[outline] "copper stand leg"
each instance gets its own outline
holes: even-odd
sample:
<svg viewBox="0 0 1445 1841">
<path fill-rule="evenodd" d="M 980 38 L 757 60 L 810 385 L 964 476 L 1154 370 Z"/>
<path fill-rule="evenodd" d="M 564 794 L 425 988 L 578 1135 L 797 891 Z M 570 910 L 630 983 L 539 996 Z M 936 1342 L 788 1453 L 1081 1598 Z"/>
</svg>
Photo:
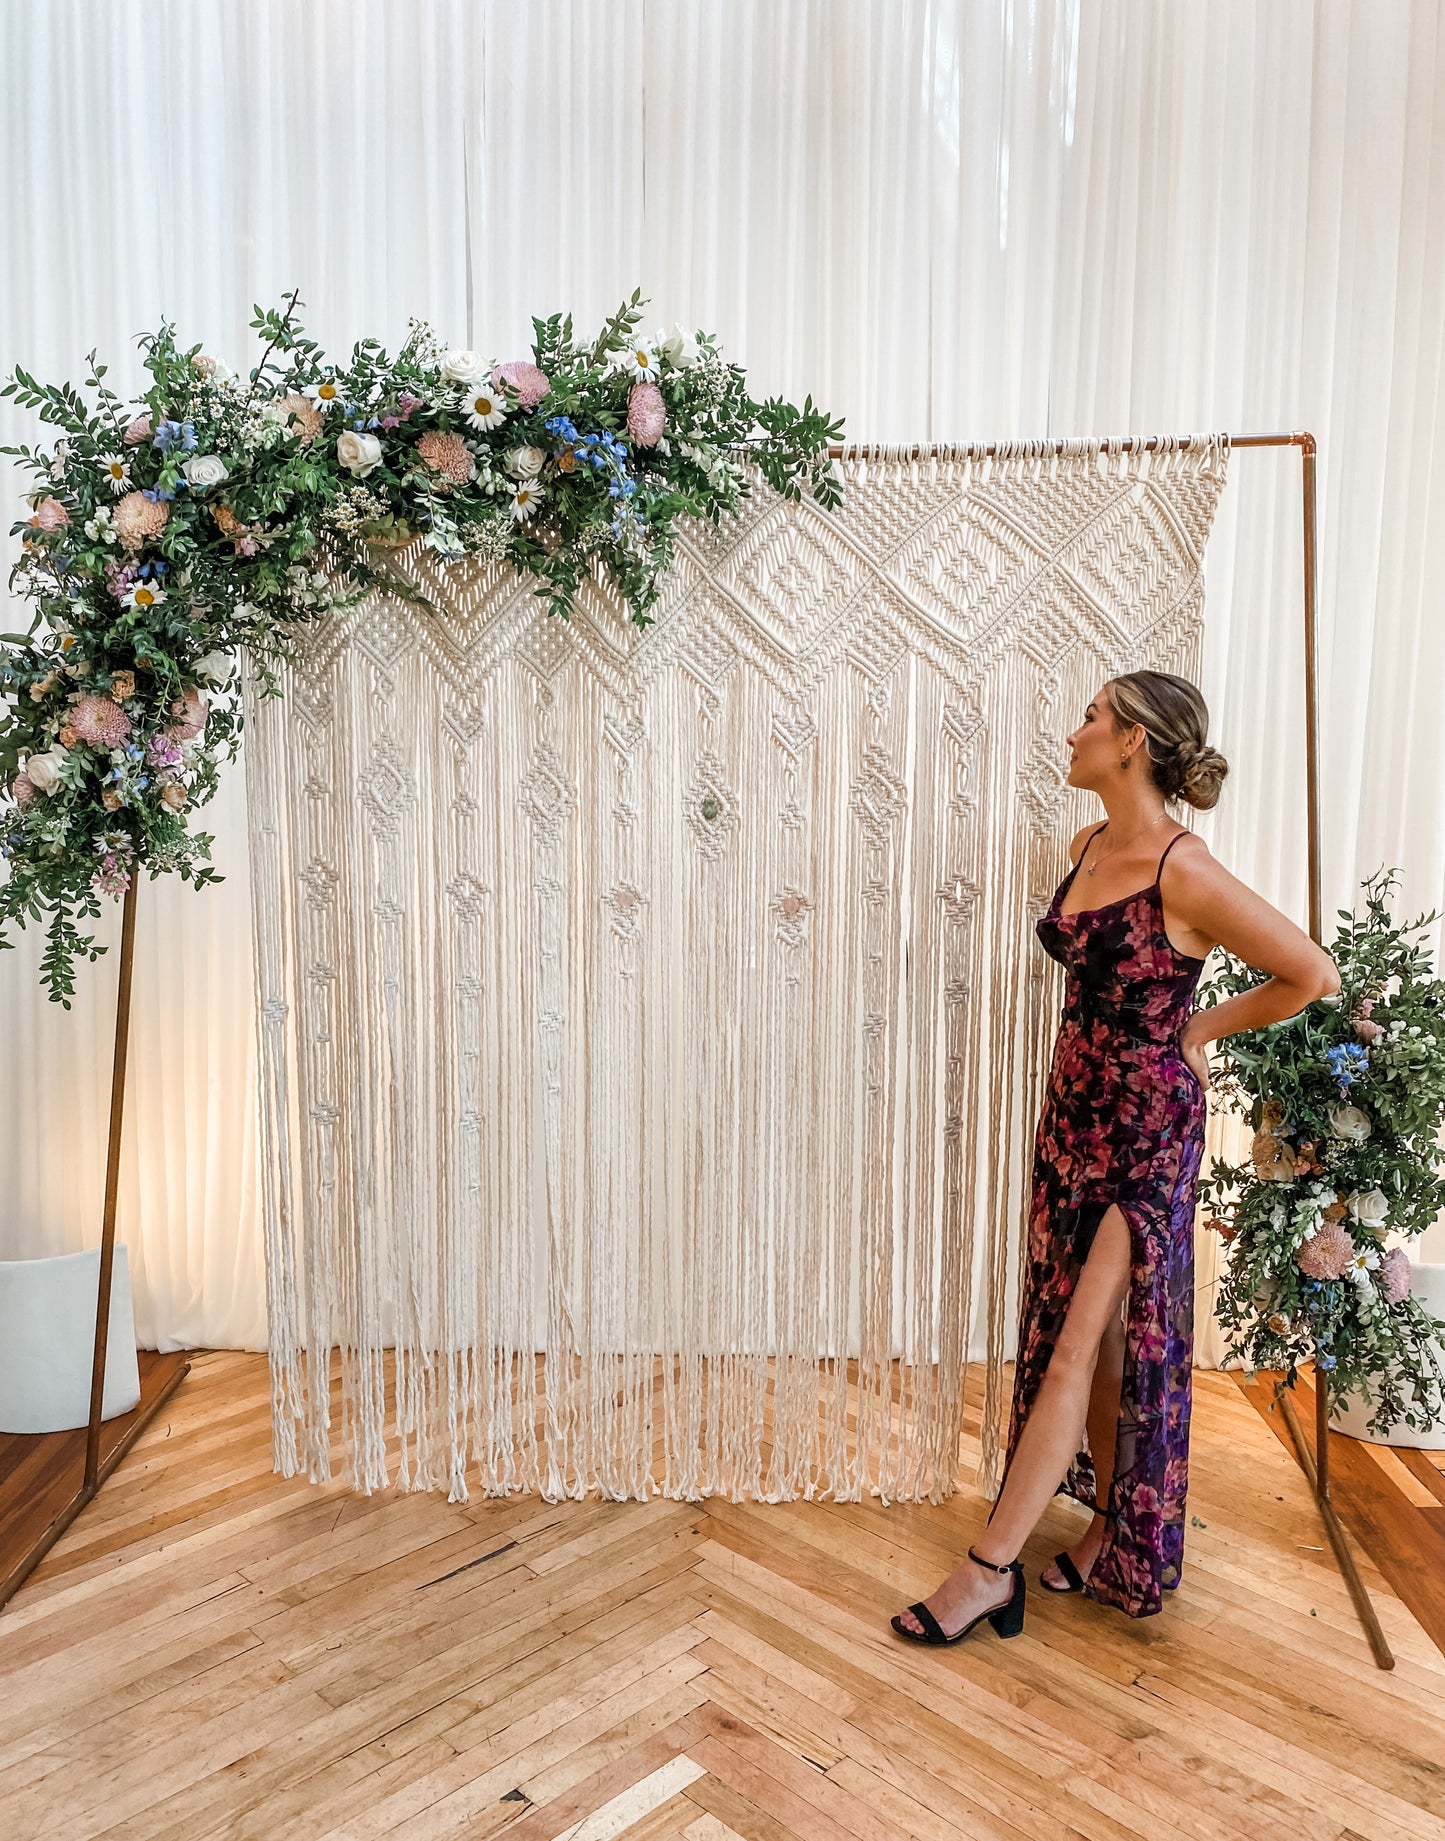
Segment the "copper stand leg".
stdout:
<svg viewBox="0 0 1445 1841">
<path fill-rule="evenodd" d="M 110 1118 L 96 1321 L 85 1470 L 82 1494 L 88 1499 L 99 1485 L 99 1456 L 110 1307 L 132 979 L 137 869 L 133 871 L 124 900 L 118 984 Z"/>
<path fill-rule="evenodd" d="M 1352 1556 L 1346 1534 L 1329 1498 L 1327 1474 L 1321 1478 L 1304 1437 L 1288 1387 L 1282 1382 L 1276 1384 L 1275 1396 L 1289 1429 L 1299 1463 L 1315 1492 L 1317 1505 L 1337 1561 L 1372 1649 L 1377 1665 L 1382 1669 L 1393 1669 L 1395 1661 Z M 1318 1409 L 1319 1448 L 1328 1464 L 1328 1404 Z M 1316 1376 L 1317 1402 L 1326 1400 L 1325 1391 Z"/>
</svg>

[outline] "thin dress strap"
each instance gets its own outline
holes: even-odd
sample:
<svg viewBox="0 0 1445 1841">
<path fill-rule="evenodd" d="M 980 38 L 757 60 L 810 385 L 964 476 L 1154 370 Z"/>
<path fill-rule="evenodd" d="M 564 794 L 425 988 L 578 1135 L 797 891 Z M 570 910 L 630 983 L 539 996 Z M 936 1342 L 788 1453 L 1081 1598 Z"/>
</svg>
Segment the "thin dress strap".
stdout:
<svg viewBox="0 0 1445 1841">
<path fill-rule="evenodd" d="M 1157 886 L 1162 875 L 1162 869 L 1169 852 L 1182 837 L 1189 834 L 1187 830 L 1181 830 L 1169 842 L 1161 856 L 1156 872 L 1155 885 Z"/>
<path fill-rule="evenodd" d="M 1085 856 L 1096 837 L 1107 827 L 1107 818 L 1091 831 L 1075 865 L 1073 873 L 1082 867 Z"/>
</svg>

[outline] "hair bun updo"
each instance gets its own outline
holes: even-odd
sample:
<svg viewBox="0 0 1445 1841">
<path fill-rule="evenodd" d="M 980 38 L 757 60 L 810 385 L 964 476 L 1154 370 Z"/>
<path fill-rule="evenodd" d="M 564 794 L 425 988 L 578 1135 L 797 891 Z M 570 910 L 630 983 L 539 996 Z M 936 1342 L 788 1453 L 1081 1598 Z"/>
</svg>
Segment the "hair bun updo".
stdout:
<svg viewBox="0 0 1445 1841">
<path fill-rule="evenodd" d="M 1154 782 L 1167 802 L 1182 801 L 1201 810 L 1215 807 L 1229 769 L 1225 757 L 1207 742 L 1208 710 L 1197 686 L 1173 674 L 1144 670 L 1111 679 L 1105 690 L 1117 723 L 1125 728 L 1138 724 L 1145 729 L 1145 751 Z"/>
</svg>

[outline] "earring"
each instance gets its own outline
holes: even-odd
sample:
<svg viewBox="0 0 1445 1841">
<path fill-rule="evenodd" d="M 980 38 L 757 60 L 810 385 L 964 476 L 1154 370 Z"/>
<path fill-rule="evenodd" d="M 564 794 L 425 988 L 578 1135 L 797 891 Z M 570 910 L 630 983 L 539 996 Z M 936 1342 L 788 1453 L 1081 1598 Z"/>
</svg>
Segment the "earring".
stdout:
<svg viewBox="0 0 1445 1841">
<path fill-rule="evenodd" d="M 1130 761 L 1130 756 L 1127 754 L 1121 757 L 1120 763 L 1121 769 L 1127 769 Z"/>
</svg>

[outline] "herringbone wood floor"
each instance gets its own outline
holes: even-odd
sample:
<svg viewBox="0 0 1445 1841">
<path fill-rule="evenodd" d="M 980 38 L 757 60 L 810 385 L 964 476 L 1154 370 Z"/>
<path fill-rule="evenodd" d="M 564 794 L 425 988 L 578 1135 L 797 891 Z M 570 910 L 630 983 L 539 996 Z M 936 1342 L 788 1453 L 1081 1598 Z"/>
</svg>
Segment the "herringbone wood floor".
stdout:
<svg viewBox="0 0 1445 1841">
<path fill-rule="evenodd" d="M 0 1835 L 48 1840 L 492 1836 L 518 1841 L 755 1837 L 863 1841 L 955 1837 L 1269 1841 L 1445 1841 L 1445 1661 L 1366 1557 L 1361 1565 L 1399 1659 L 1392 1675 L 1375 1670 L 1296 1467 L 1232 1379 L 1198 1375 L 1185 1581 L 1160 1617 L 1135 1623 L 1090 1604 L 1031 1591 L 1024 1637 L 1003 1643 L 986 1630 L 942 1653 L 905 1647 L 886 1630 L 888 1613 L 930 1587 L 982 1522 L 984 1505 L 967 1490 L 945 1507 L 485 1502 L 317 1488 L 271 1475 L 264 1359 L 210 1354 L 0 1620 Z M 1026 1555 L 1032 1577 L 1082 1516 L 1060 1499 Z"/>
</svg>

